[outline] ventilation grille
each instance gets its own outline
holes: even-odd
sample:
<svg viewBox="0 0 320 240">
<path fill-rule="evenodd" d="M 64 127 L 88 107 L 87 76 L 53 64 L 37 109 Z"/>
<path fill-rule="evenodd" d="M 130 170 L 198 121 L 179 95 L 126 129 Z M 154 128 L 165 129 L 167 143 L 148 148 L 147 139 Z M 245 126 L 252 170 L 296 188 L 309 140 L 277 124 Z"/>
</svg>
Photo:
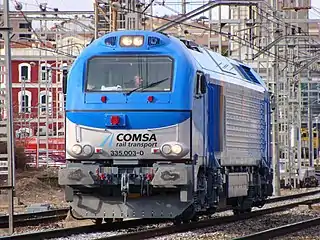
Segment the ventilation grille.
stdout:
<svg viewBox="0 0 320 240">
<path fill-rule="evenodd" d="M 202 52 L 199 47 L 199 45 L 194 42 L 190 41 L 191 40 L 180 39 L 180 41 L 182 41 L 187 48 L 195 51 Z"/>
<path fill-rule="evenodd" d="M 254 73 L 252 73 L 250 68 L 243 65 L 239 65 L 241 66 L 237 66 L 237 67 L 242 74 L 248 81 L 261 85 L 257 78 L 252 74 Z"/>
</svg>

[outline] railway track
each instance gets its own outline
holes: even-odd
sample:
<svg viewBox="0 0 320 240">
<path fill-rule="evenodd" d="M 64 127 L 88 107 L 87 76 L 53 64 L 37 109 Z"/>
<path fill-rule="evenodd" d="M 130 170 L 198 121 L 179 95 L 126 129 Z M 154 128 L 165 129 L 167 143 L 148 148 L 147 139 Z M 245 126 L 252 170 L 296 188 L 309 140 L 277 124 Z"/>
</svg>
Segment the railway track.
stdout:
<svg viewBox="0 0 320 240">
<path fill-rule="evenodd" d="M 269 214 L 286 210 L 296 207 L 300 205 L 311 205 L 320 202 L 320 198 L 312 200 L 308 200 L 281 206 L 260 210 L 238 216 L 230 216 L 215 218 L 187 224 L 183 224 L 179 226 L 171 226 L 149 230 L 142 231 L 112 236 L 97 238 L 94 240 L 124 240 L 128 239 L 133 240 L 139 240 L 157 237 L 166 235 L 204 228 L 211 227 L 217 225 L 225 224 L 247 219 L 257 217 L 263 215 Z"/>
<path fill-rule="evenodd" d="M 311 205 L 316 203 L 320 203 L 320 198 L 316 198 L 316 199 L 300 201 L 275 207 L 255 211 L 237 216 L 231 216 L 219 217 L 186 224 L 176 225 L 168 224 L 168 226 L 145 230 L 135 230 L 131 233 L 121 234 L 116 233 L 114 236 L 110 236 L 98 238 L 95 240 L 128 240 L 126 239 L 135 240 L 139 240 L 176 233 L 184 232 L 192 230 L 215 226 L 234 222 L 277 212 L 279 212 L 294 208 L 300 205 Z M 17 235 L 0 238 L 0 239 L 11 239 L 15 240 L 26 239 L 45 239 L 63 237 L 67 237 L 71 235 L 84 233 L 88 234 L 92 233 L 117 231 L 132 228 L 144 227 L 146 225 L 150 226 L 152 224 L 164 223 L 166 221 L 164 220 L 137 219 L 139 220 L 133 220 L 109 224 L 95 225 L 91 225 L 83 227 L 72 228 L 66 229 L 62 229 Z"/>
<path fill-rule="evenodd" d="M 14 215 L 14 219 L 15 227 L 21 227 L 38 225 L 43 223 L 47 223 L 59 221 L 66 218 L 68 213 L 69 208 L 60 208 L 62 209 L 51 210 L 43 212 L 31 213 L 18 214 Z M 320 193 L 320 190 L 313 190 L 315 191 L 311 191 L 292 195 L 289 195 L 271 198 L 266 201 L 267 205 L 269 203 L 273 203 L 287 200 L 291 200 L 303 197 L 310 196 Z M 7 228 L 8 226 L 8 216 L 0 216 L 0 228 Z M 227 209 L 224 208 L 218 210 L 218 212 L 226 211 L 231 209 L 227 208 Z"/>
<path fill-rule="evenodd" d="M 18 214 L 14 215 L 14 223 L 15 227 L 24 226 L 29 226 L 38 225 L 41 223 L 46 223 L 58 221 L 66 218 L 69 210 L 69 208 L 60 208 L 62 209 L 58 209 L 50 210 L 42 212 L 28 213 Z M 8 226 L 8 216 L 0 216 L 0 228 L 7 228 Z"/>
<path fill-rule="evenodd" d="M 274 228 L 259 232 L 249 235 L 233 239 L 234 240 L 250 240 L 262 238 L 263 239 L 269 239 L 277 237 L 281 237 L 283 236 L 291 233 L 300 231 L 310 227 L 319 226 L 320 224 L 320 217 L 316 217 L 318 218 L 315 218 L 295 223 L 289 224 Z"/>
</svg>

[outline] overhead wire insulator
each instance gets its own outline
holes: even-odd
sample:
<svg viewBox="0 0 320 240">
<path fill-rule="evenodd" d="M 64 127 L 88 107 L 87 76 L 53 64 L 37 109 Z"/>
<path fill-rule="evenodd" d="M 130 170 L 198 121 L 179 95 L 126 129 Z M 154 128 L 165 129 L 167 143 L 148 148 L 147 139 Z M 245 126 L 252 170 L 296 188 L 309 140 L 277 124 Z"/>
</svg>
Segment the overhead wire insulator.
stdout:
<svg viewBox="0 0 320 240">
<path fill-rule="evenodd" d="M 14 6 L 17 11 L 21 11 L 23 8 L 23 7 L 22 3 L 15 1 L 14 4 Z"/>
<path fill-rule="evenodd" d="M 47 10 L 47 3 L 40 3 L 39 6 L 40 10 L 44 12 Z"/>
</svg>

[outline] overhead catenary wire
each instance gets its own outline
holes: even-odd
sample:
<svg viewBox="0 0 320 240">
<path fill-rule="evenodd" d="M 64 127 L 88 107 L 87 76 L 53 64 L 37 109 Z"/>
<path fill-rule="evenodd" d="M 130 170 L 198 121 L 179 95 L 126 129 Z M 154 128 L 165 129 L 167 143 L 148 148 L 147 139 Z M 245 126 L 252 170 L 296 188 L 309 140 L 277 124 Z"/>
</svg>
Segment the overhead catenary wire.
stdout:
<svg viewBox="0 0 320 240">
<path fill-rule="evenodd" d="M 257 15 L 264 19 L 272 23 L 275 23 L 282 27 L 285 26 L 289 28 L 297 28 L 298 26 L 288 23 L 283 22 L 282 18 L 277 16 L 276 14 L 272 14 L 266 11 L 257 5 L 256 8 L 267 15 L 267 16 L 262 15 L 257 11 L 253 9 L 252 10 L 253 12 L 259 14 Z M 262 2 L 273 12 L 275 12 L 273 8 L 266 2 Z M 307 38 L 309 35 L 309 34 L 300 28 L 300 33 L 304 34 Z M 311 41 L 317 43 L 319 43 L 313 39 L 309 39 L 309 41 Z M 163 0 L 162 6 L 164 6 L 165 2 Z M 300 50 L 299 53 L 303 54 Z M 268 16 L 272 17 L 270 18 L 266 17 Z M 171 1 L 170 3 L 166 3 L 168 4 L 172 3 Z M 221 34 L 223 34 L 222 32 Z"/>
<path fill-rule="evenodd" d="M 69 53 L 59 51 L 59 52 L 56 51 L 55 49 L 51 48 L 45 48 L 37 46 L 34 47 L 34 48 L 45 51 L 55 53 L 59 53 L 58 54 L 74 59 L 77 57 L 77 56 L 69 54 Z M 29 47 L 33 47 L 33 46 L 27 43 L 23 43 L 25 42 L 11 40 L 10 42 L 23 46 Z M 2 42 L 4 41 L 0 39 L 0 42 Z"/>
<path fill-rule="evenodd" d="M 37 39 L 45 48 L 37 48 L 40 49 L 44 50 L 58 54 L 65 55 L 63 56 L 68 56 L 74 58 L 76 57 L 74 56 L 69 56 L 71 55 L 67 53 L 56 49 L 57 50 L 48 50 L 49 48 L 46 43 L 44 43 L 42 39 L 39 36 L 35 30 L 32 26 L 32 24 L 27 18 L 25 14 L 22 10 L 18 10 L 18 12 L 22 15 L 24 19 L 28 24 L 28 29 L 35 35 Z M 18 4 L 18 1 L 16 0 L 11 0 L 13 3 Z M 16 43 L 20 43 L 16 41 Z M 13 42 L 12 40 L 11 42 Z"/>
<path fill-rule="evenodd" d="M 190 23 L 181 23 L 174 20 L 163 17 L 161 17 L 145 13 L 144 13 L 146 16 L 155 18 L 168 21 L 171 22 L 180 24 L 185 26 L 192 27 L 196 29 L 198 29 L 210 31 L 223 35 L 237 43 L 241 44 L 244 42 L 250 45 L 252 45 L 252 43 L 250 43 L 250 41 L 244 39 L 236 35 L 232 35 L 231 33 L 227 33 L 220 31 L 214 29 L 209 27 L 203 26 L 196 26 Z M 282 60 L 285 61 L 289 62 L 296 65 L 300 65 L 296 63 L 288 60 L 284 58 L 276 56 L 275 54 L 269 51 L 266 51 L 267 54 L 277 57 Z M 121 6 L 121 9 L 131 12 L 139 13 L 139 11 L 137 11 Z M 255 45 L 253 45 L 253 48 L 257 50 L 262 50 L 262 48 Z M 236 40 L 233 38 L 236 38 L 240 40 Z"/>
</svg>

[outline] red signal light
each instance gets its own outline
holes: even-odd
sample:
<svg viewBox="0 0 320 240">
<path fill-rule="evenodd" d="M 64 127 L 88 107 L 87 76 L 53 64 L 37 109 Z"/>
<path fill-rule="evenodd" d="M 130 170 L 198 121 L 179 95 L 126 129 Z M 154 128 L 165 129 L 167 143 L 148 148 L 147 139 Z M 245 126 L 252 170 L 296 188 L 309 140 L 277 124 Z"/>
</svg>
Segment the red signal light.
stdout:
<svg viewBox="0 0 320 240">
<path fill-rule="evenodd" d="M 112 125 L 118 125 L 120 122 L 120 117 L 118 116 L 111 116 L 111 117 L 110 121 Z"/>
<path fill-rule="evenodd" d="M 153 177 L 154 177 L 152 173 L 147 173 L 146 176 L 146 180 L 148 181 L 152 181 Z"/>
<path fill-rule="evenodd" d="M 101 98 L 101 102 L 106 103 L 107 99 L 107 97 L 106 96 L 102 96 Z"/>
<path fill-rule="evenodd" d="M 148 102 L 153 102 L 154 101 L 154 97 L 152 96 L 148 96 L 148 100 L 147 98 Z"/>
</svg>

